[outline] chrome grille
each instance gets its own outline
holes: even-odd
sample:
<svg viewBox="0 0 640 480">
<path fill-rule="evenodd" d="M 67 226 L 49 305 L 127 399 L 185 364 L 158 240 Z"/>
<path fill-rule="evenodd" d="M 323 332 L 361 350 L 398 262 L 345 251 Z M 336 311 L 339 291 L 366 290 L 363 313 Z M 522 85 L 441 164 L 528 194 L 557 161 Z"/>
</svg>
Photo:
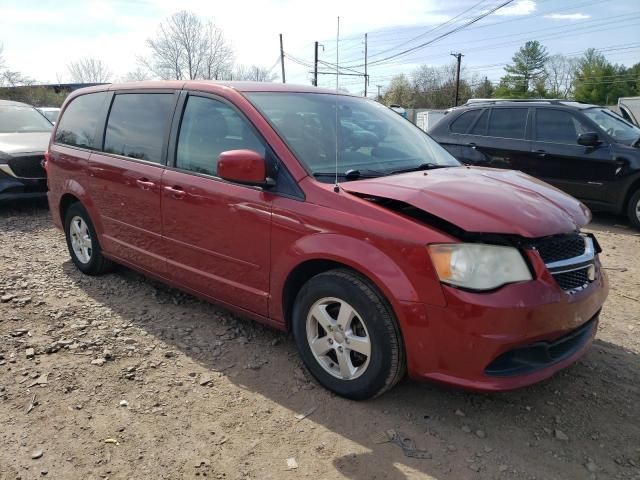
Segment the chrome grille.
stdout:
<svg viewBox="0 0 640 480">
<path fill-rule="evenodd" d="M 536 249 L 544 261 L 547 268 L 561 288 L 568 293 L 574 293 L 583 289 L 595 278 L 595 250 L 592 238 L 578 233 L 559 236 L 534 241 L 531 246 Z"/>
<path fill-rule="evenodd" d="M 588 271 L 590 267 L 586 267 L 581 269 L 562 273 L 554 274 L 554 278 L 558 284 L 563 290 L 567 291 L 580 289 L 586 286 L 589 282 L 589 276 Z"/>
<path fill-rule="evenodd" d="M 532 246 L 537 249 L 545 263 L 549 263 L 573 258 L 584 254 L 585 250 L 585 241 L 583 236 L 578 233 L 573 234 L 562 235 L 539 240 L 533 242 Z"/>
</svg>

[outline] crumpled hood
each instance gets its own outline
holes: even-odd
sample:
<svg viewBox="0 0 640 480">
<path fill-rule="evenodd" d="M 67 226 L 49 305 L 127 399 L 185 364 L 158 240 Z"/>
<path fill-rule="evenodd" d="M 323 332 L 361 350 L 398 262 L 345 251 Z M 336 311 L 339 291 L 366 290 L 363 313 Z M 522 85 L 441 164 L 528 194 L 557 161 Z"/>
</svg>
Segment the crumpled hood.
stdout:
<svg viewBox="0 0 640 480">
<path fill-rule="evenodd" d="M 345 191 L 361 195 L 380 197 L 404 202 L 447 221 L 468 232 L 515 234 L 531 238 L 541 237 L 573 231 L 590 222 L 591 214 L 587 207 L 579 201 L 555 188 L 522 172 L 479 167 L 453 167 L 349 182 L 341 184 Z"/>
<path fill-rule="evenodd" d="M 26 133 L 0 133 L 0 152 L 11 155 L 19 153 L 29 153 L 34 152 L 41 153 L 47 150 L 51 133 L 49 132 L 28 132 Z"/>
</svg>

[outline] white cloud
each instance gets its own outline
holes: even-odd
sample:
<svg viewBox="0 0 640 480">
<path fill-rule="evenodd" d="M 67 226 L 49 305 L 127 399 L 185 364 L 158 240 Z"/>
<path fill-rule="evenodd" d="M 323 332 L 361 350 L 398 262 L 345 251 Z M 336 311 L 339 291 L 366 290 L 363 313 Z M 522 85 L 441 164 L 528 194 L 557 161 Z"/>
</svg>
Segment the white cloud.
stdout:
<svg viewBox="0 0 640 480">
<path fill-rule="evenodd" d="M 535 0 L 519 0 L 514 3 L 507 6 L 496 11 L 494 15 L 505 16 L 521 16 L 528 15 L 532 13 L 536 10 L 537 6 Z"/>
<path fill-rule="evenodd" d="M 587 14 L 581 13 L 563 14 L 557 13 L 546 15 L 544 17 L 549 19 L 556 20 L 579 20 L 588 19 L 592 16 Z"/>
</svg>

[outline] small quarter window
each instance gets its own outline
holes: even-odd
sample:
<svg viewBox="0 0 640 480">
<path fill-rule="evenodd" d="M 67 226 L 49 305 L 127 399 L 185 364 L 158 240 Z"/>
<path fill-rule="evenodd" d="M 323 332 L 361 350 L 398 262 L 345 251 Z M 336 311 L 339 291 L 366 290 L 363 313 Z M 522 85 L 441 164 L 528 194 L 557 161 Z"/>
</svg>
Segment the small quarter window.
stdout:
<svg viewBox="0 0 640 480">
<path fill-rule="evenodd" d="M 92 149 L 97 149 L 100 147 L 96 144 L 96 130 L 100 115 L 102 114 L 102 108 L 109 92 L 98 92 L 79 96 L 72 100 L 65 110 L 58 124 L 55 135 L 55 142 L 62 144 Z"/>
<path fill-rule="evenodd" d="M 450 131 L 453 133 L 466 134 L 471 126 L 483 110 L 471 110 L 461 114 L 458 118 L 454 120 L 450 127 Z"/>
</svg>

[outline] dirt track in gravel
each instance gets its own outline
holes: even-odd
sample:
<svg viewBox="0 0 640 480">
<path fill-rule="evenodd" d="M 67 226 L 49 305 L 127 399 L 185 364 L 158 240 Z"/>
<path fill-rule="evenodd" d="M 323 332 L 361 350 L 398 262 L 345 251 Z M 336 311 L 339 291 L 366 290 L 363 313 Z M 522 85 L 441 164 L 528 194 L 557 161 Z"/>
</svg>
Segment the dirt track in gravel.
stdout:
<svg viewBox="0 0 640 480">
<path fill-rule="evenodd" d="M 239 478 L 264 479 L 488 479 L 640 479 L 640 236 L 611 218 L 597 219 L 593 227 L 606 253 L 601 257 L 610 277 L 611 289 L 596 342 L 583 360 L 546 382 L 508 394 L 476 394 L 407 381 L 374 401 L 355 403 L 334 396 L 306 378 L 291 339 L 122 268 L 99 279 L 82 276 L 70 263 L 61 232 L 52 227 L 46 207 L 27 203 L 18 208 L 0 208 L 0 479 L 116 479 Z M 382 443 L 389 428 L 408 437 L 429 454 L 423 459 L 407 458 L 396 444 Z M 287 459 L 295 459 L 298 468 L 288 468 Z M 305 419 L 295 416 L 311 412 Z"/>
</svg>

